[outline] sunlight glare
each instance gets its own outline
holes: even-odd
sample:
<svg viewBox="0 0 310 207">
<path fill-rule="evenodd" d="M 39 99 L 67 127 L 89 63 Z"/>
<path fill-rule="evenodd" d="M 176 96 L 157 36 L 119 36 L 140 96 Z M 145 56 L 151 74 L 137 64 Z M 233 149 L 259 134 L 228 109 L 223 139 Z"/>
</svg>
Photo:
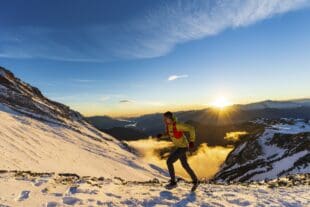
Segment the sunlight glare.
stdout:
<svg viewBox="0 0 310 207">
<path fill-rule="evenodd" d="M 216 99 L 212 104 L 212 106 L 217 108 L 224 109 L 226 107 L 231 105 L 231 103 L 224 97 L 220 97 Z"/>
</svg>

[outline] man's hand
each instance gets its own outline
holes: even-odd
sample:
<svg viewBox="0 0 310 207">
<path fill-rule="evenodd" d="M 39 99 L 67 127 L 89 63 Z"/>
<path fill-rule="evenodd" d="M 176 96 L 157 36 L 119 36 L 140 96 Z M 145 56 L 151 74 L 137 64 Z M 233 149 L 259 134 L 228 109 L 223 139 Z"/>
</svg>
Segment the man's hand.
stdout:
<svg viewBox="0 0 310 207">
<path fill-rule="evenodd" d="M 189 148 L 190 152 L 193 152 L 195 147 L 195 146 L 194 142 L 190 142 L 189 144 Z"/>
<path fill-rule="evenodd" d="M 156 137 L 157 138 L 159 139 L 163 137 L 163 134 L 157 134 Z"/>
</svg>

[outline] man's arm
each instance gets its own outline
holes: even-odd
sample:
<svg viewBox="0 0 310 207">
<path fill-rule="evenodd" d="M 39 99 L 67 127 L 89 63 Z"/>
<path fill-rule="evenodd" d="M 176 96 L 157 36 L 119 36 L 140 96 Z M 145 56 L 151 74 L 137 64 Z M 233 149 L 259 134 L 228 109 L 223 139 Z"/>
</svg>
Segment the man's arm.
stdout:
<svg viewBox="0 0 310 207">
<path fill-rule="evenodd" d="M 195 129 L 193 126 L 186 124 L 182 123 L 178 123 L 177 126 L 177 128 L 179 131 L 188 132 L 190 136 L 189 139 L 190 142 L 195 142 L 196 138 L 196 134 Z"/>
<path fill-rule="evenodd" d="M 168 139 L 170 137 L 165 131 L 164 133 L 160 133 L 156 135 L 156 138 L 161 139 Z"/>
<path fill-rule="evenodd" d="M 158 138 L 162 139 L 166 139 L 169 138 L 169 135 L 165 133 L 161 134 L 160 135 Z"/>
</svg>

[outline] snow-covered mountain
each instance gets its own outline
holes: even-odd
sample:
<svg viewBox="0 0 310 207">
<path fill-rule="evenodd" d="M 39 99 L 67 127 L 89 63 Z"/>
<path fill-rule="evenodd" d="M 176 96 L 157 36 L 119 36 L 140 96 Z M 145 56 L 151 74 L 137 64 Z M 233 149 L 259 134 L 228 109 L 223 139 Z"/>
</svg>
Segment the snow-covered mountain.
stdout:
<svg viewBox="0 0 310 207">
<path fill-rule="evenodd" d="M 236 105 L 234 106 L 238 107 L 243 110 L 253 110 L 272 109 L 290 109 L 304 107 L 310 107 L 310 99 L 302 99 L 298 100 L 280 101 L 274 101 L 270 100 L 254 103 L 243 105 Z"/>
<path fill-rule="evenodd" d="M 109 135 L 99 131 L 85 121 L 83 117 L 77 112 L 64 105 L 48 99 L 37 89 L 15 77 L 14 74 L 4 68 L 0 67 L 0 152 L 1 156 L 0 165 L 0 170 L 28 170 L 39 172 L 74 173 L 81 175 L 96 176 L 100 176 L 109 178 L 118 177 L 128 180 L 147 180 L 155 178 L 163 178 L 163 176 L 156 168 L 145 163 L 139 158 L 128 150 L 125 145 Z"/>
<path fill-rule="evenodd" d="M 215 177 L 215 180 L 227 182 L 228 181 L 256 181 L 268 179 L 272 179 L 291 174 L 310 173 L 310 121 L 292 119 L 270 120 L 259 119 L 254 122 L 259 125 L 257 132 L 240 141 L 237 147 L 230 153 L 222 167 Z"/>
</svg>

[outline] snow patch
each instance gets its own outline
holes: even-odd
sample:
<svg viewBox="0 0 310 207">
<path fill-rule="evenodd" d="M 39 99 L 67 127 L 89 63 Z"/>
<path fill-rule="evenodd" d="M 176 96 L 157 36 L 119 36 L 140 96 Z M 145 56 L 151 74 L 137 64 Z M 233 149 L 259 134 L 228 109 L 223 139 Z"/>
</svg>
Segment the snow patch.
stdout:
<svg viewBox="0 0 310 207">
<path fill-rule="evenodd" d="M 300 158 L 308 154 L 310 152 L 306 150 L 287 157 L 280 160 L 274 163 L 273 162 L 272 170 L 268 171 L 264 173 L 258 174 L 252 177 L 251 180 L 253 181 L 258 180 L 262 180 L 268 177 L 268 179 L 273 179 L 277 178 L 279 174 L 283 171 L 288 169 L 293 166 L 296 161 Z"/>
</svg>

